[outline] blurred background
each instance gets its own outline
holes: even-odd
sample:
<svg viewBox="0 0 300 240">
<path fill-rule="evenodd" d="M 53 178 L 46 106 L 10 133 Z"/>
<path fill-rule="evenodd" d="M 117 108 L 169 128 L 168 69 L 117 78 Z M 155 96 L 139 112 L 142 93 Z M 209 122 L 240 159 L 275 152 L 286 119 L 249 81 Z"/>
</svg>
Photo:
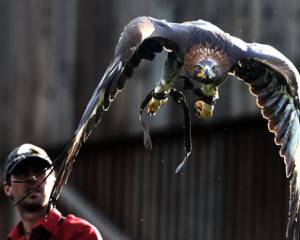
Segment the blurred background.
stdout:
<svg viewBox="0 0 300 240">
<path fill-rule="evenodd" d="M 183 129 L 183 116 L 180 108 L 171 101 L 154 117 L 148 119 L 153 142 L 153 152 L 148 154 L 144 149 L 142 134 L 138 117 L 139 107 L 145 96 L 160 80 L 165 54 L 160 54 L 152 63 L 144 61 L 131 79 L 80 152 L 68 183 L 64 188 L 58 207 L 65 214 L 71 213 L 86 218 L 99 228 L 105 239 L 164 240 L 200 239 L 205 240 L 235 240 L 284 239 L 287 218 L 288 182 L 285 177 L 285 167 L 267 127 L 267 122 L 261 118 L 259 111 L 245 84 L 230 77 L 220 88 L 220 96 L 213 119 L 199 121 L 193 116 L 192 136 L 193 150 L 190 161 L 180 175 L 173 172 L 184 156 Z M 299 67 L 300 63 L 300 29 L 300 1 L 260 0 L 247 1 L 239 0 L 187 0 L 183 1 L 159 0 L 109 0 L 71 0 L 67 1 L 53 0 L 0 0 L 0 107 L 0 151 L 2 163 L 13 148 L 23 143 L 28 142 L 44 147 L 54 158 L 72 135 L 92 93 L 110 61 L 122 29 L 134 17 L 146 15 L 177 22 L 201 19 L 210 21 L 224 30 L 249 42 L 255 41 L 274 45 Z M 0 197 L 0 238 L 4 239 L 8 232 L 19 218 L 2 191 Z"/>
</svg>

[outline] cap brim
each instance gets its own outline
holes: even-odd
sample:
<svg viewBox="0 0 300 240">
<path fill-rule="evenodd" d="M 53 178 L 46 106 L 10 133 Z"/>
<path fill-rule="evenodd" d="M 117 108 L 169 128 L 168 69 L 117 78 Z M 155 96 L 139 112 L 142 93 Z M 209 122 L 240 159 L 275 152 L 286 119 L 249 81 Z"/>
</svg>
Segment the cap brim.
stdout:
<svg viewBox="0 0 300 240">
<path fill-rule="evenodd" d="M 38 156 L 28 156 L 30 157 L 21 158 L 15 161 L 10 165 L 9 165 L 7 170 L 6 171 L 6 175 L 5 177 L 7 181 L 8 176 L 9 176 L 13 173 L 16 168 L 21 166 L 23 164 L 28 164 L 29 162 L 33 162 L 38 160 L 40 163 L 41 161 L 47 164 L 47 166 L 50 166 L 52 163 L 50 159 L 46 159 Z"/>
</svg>

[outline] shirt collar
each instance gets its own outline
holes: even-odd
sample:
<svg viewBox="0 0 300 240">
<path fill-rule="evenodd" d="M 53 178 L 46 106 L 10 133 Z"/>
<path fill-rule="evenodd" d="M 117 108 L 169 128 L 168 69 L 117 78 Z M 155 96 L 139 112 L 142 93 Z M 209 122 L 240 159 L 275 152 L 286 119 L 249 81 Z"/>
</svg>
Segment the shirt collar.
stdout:
<svg viewBox="0 0 300 240">
<path fill-rule="evenodd" d="M 40 220 L 38 222 L 34 227 L 33 230 L 37 228 L 42 227 L 46 229 L 48 231 L 54 236 L 57 236 L 58 232 L 58 230 L 57 226 L 58 226 L 62 216 L 60 212 L 56 209 L 52 209 L 49 214 Z M 23 227 L 22 221 L 20 222 L 19 222 L 15 228 L 10 232 L 9 237 L 10 238 L 14 240 L 16 239 L 20 239 L 22 237 Z"/>
<path fill-rule="evenodd" d="M 21 223 L 20 221 L 14 229 L 13 227 L 13 229 L 10 233 L 8 237 L 10 238 L 8 239 L 20 239 L 22 235 L 23 229 L 22 221 Z"/>
</svg>

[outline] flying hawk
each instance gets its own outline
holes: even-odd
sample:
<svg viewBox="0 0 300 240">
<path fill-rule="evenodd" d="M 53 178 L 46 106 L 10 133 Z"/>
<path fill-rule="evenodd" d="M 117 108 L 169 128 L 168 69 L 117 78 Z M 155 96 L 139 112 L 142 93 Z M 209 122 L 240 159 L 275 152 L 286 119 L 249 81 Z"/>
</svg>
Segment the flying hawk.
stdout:
<svg viewBox="0 0 300 240">
<path fill-rule="evenodd" d="M 298 177 L 300 156 L 299 101 L 299 94 L 298 85 L 300 81 L 299 73 L 291 61 L 273 47 L 257 43 L 247 43 L 240 39 L 226 33 L 211 23 L 201 20 L 179 23 L 174 23 L 149 17 L 138 17 L 130 22 L 125 28 L 121 35 L 111 62 L 94 92 L 86 108 L 75 133 L 63 151 L 55 161 L 54 167 L 58 169 L 56 182 L 51 195 L 51 201 L 54 205 L 59 196 L 62 185 L 66 183 L 76 156 L 80 148 L 81 144 L 85 142 L 93 128 L 98 124 L 102 116 L 103 112 L 107 111 L 111 103 L 123 88 L 126 80 L 132 77 L 134 68 L 138 67 L 142 59 L 152 60 L 156 54 L 164 50 L 168 52 L 164 67 L 164 73 L 162 79 L 144 101 L 141 108 L 141 114 L 146 107 L 149 115 L 155 114 L 170 96 L 178 103 L 182 105 L 185 116 L 185 123 L 187 128 L 186 147 L 186 157 L 176 170 L 180 170 L 186 161 L 191 150 L 190 137 L 190 121 L 189 110 L 182 92 L 175 89 L 174 84 L 175 80 L 184 82 L 184 88 L 197 96 L 198 100 L 194 106 L 196 114 L 201 118 L 212 116 L 214 104 L 218 98 L 218 86 L 224 81 L 228 74 L 232 74 L 247 83 L 251 93 L 257 97 L 257 104 L 261 110 L 263 117 L 267 119 L 269 130 L 275 134 L 275 143 L 280 146 L 280 154 L 284 159 L 286 167 L 286 174 L 290 179 L 290 195 L 287 239 L 299 239 L 299 193 L 300 181 Z M 141 118 L 145 134 L 145 144 L 151 147 L 147 127 Z"/>
</svg>

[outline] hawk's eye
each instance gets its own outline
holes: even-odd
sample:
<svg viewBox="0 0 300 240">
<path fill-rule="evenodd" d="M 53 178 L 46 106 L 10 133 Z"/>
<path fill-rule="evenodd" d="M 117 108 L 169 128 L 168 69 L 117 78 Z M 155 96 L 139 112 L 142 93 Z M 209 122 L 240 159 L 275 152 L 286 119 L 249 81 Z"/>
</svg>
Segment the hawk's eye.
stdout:
<svg viewBox="0 0 300 240">
<path fill-rule="evenodd" d="M 201 70 L 201 66 L 197 65 L 195 67 L 194 65 L 194 70 L 199 71 Z"/>
</svg>

